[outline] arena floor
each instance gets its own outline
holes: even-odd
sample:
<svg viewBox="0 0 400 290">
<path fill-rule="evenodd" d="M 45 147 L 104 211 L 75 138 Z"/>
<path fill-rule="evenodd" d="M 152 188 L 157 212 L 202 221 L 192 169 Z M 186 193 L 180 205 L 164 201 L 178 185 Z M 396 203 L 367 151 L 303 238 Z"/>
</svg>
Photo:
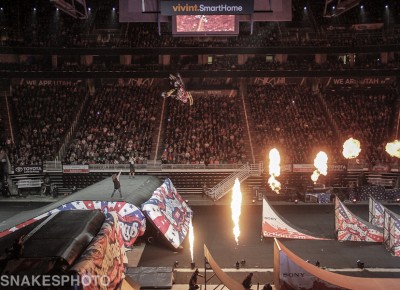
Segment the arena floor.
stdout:
<svg viewBox="0 0 400 290">
<path fill-rule="evenodd" d="M 255 272 L 253 282 L 262 284 L 272 281 L 273 255 L 273 238 L 261 238 L 262 205 L 243 205 L 240 223 L 241 233 L 238 246 L 235 242 L 232 231 L 231 211 L 229 205 L 199 206 L 192 206 L 194 213 L 193 223 L 195 236 L 194 255 L 194 261 L 199 268 L 204 268 L 203 244 L 206 244 L 214 258 L 227 273 L 239 281 L 243 279 L 247 272 Z M 314 263 L 318 260 L 323 267 L 346 275 L 368 277 L 395 277 L 400 278 L 400 257 L 394 257 L 390 255 L 382 244 L 359 242 L 339 242 L 333 239 L 334 225 L 334 205 L 300 204 L 296 205 L 292 204 L 283 205 L 271 203 L 277 212 L 295 226 L 306 230 L 317 235 L 330 236 L 333 240 L 326 241 L 290 240 L 283 240 L 284 244 L 290 249 L 304 259 Z M 168 247 L 161 239 L 152 244 L 146 244 L 138 265 L 145 267 L 168 266 L 172 267 L 177 260 L 178 266 L 175 275 L 176 284 L 186 284 L 192 272 L 188 238 L 183 242 L 183 250 L 177 252 Z M 0 203 L 0 215 L 1 221 L 23 210 L 35 209 L 39 205 L 35 203 L 25 204 L 9 203 Z M 348 204 L 349 209 L 363 219 L 368 219 L 368 204 Z M 358 259 L 364 262 L 366 266 L 365 270 L 356 269 L 356 263 Z M 396 204 L 386 206 L 400 215 L 400 206 Z M 238 271 L 235 267 L 235 262 L 244 260 L 247 262 Z M 209 282 L 214 285 L 219 283 L 215 278 Z"/>
</svg>

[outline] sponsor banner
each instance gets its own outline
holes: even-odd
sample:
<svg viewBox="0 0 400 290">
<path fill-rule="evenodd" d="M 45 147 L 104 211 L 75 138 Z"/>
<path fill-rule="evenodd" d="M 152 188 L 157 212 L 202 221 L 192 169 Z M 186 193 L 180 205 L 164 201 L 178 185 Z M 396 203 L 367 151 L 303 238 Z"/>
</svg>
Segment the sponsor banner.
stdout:
<svg viewBox="0 0 400 290">
<path fill-rule="evenodd" d="M 176 15 L 224 15 L 247 14 L 252 14 L 254 11 L 254 0 L 239 1 L 237 0 L 226 0 L 212 1 L 208 0 L 198 1 L 189 1 L 161 1 L 161 15 L 169 15 L 167 16 Z"/>
<path fill-rule="evenodd" d="M 383 28 L 383 23 L 370 23 L 368 24 L 355 24 L 351 26 L 351 29 L 360 31 L 365 30 L 378 30 Z"/>
<path fill-rule="evenodd" d="M 303 172 L 312 173 L 315 169 L 314 165 L 312 164 L 293 164 L 293 172 Z"/>
<path fill-rule="evenodd" d="M 376 242 L 383 243 L 383 231 L 377 227 L 363 220 L 355 215 L 349 210 L 345 207 L 343 203 L 336 197 L 335 206 L 335 227 L 337 234 L 337 239 L 340 241 L 353 241 Z"/>
<path fill-rule="evenodd" d="M 117 289 L 121 281 L 125 278 L 124 271 L 124 263 L 128 262 L 123 241 L 118 223 L 119 223 L 117 213 L 113 212 L 114 213 L 108 213 L 106 219 L 97 235 L 93 239 L 79 259 L 72 267 L 71 271 L 78 274 L 83 282 L 82 289 Z M 100 280 L 94 278 L 101 277 Z"/>
<path fill-rule="evenodd" d="M 263 214 L 262 233 L 263 237 L 271 237 L 284 238 L 299 239 L 324 240 L 324 238 L 320 238 L 305 234 L 297 230 L 290 226 L 276 213 L 265 199 L 263 201 Z"/>
<path fill-rule="evenodd" d="M 389 172 L 390 170 L 390 166 L 388 165 L 381 164 L 377 164 L 373 166 L 372 169 L 373 172 Z"/>
<path fill-rule="evenodd" d="M 385 209 L 383 205 L 376 201 L 374 198 L 370 197 L 369 200 L 369 222 L 374 225 L 378 227 L 383 228 L 384 226 L 384 213 Z"/>
<path fill-rule="evenodd" d="M 61 205 L 57 208 L 31 219 L 26 221 L 0 233 L 0 238 L 18 230 L 38 220 L 42 219 L 60 211 L 69 210 L 91 210 L 98 209 L 105 213 L 116 212 L 118 216 L 118 222 L 121 232 L 125 247 L 132 247 L 132 246 L 138 237 L 143 235 L 146 229 L 146 221 L 145 217 L 139 209 L 132 204 L 124 202 L 94 201 L 75 201 Z"/>
<path fill-rule="evenodd" d="M 347 87 L 356 86 L 379 86 L 393 84 L 395 81 L 395 77 L 355 77 L 351 78 L 351 77 L 347 78 L 339 77 L 329 77 L 326 84 L 328 86 L 343 86 Z"/>
<path fill-rule="evenodd" d="M 385 209 L 384 222 L 384 242 L 387 249 L 392 255 L 396 256 L 400 256 L 400 215 L 398 215 L 389 210 Z"/>
<path fill-rule="evenodd" d="M 328 164 L 328 172 L 346 172 L 347 170 L 347 166 L 343 164 Z"/>
<path fill-rule="evenodd" d="M 279 276 L 281 283 L 281 289 L 304 289 L 302 290 L 311 289 L 332 289 L 330 290 L 346 289 L 341 287 L 333 285 L 321 279 L 310 273 L 292 261 L 283 251 L 279 251 Z"/>
<path fill-rule="evenodd" d="M 193 212 L 178 193 L 172 183 L 170 179 L 167 178 L 161 186 L 155 190 L 151 198 L 146 202 L 142 204 L 141 209 L 146 216 L 164 236 L 174 248 L 178 248 L 182 243 L 188 232 L 189 225 Z"/>
<path fill-rule="evenodd" d="M 43 169 L 42 165 L 26 165 L 22 166 L 16 166 L 14 169 L 14 173 L 18 175 L 19 174 L 41 174 L 43 173 Z"/>
<path fill-rule="evenodd" d="M 84 81 L 77 79 L 79 80 L 61 79 L 38 79 L 40 80 L 32 79 L 18 79 L 15 84 L 23 85 L 44 86 L 75 86 L 82 85 Z"/>
<path fill-rule="evenodd" d="M 63 173 L 89 173 L 89 165 L 63 165 Z"/>
</svg>

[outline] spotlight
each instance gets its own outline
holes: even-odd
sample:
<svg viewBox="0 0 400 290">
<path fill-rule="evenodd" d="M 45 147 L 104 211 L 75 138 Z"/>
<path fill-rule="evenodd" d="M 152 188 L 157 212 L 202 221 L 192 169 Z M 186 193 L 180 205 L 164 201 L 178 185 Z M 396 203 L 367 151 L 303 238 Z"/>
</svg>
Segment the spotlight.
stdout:
<svg viewBox="0 0 400 290">
<path fill-rule="evenodd" d="M 3 11 L 3 7 L 1 7 L 0 10 Z"/>
<path fill-rule="evenodd" d="M 195 262 L 191 262 L 191 268 L 192 270 L 195 269 Z"/>
<path fill-rule="evenodd" d="M 353 203 L 356 203 L 357 201 L 356 197 L 355 199 L 354 197 L 352 200 Z"/>
<path fill-rule="evenodd" d="M 400 203 L 400 197 L 397 197 L 395 200 L 396 203 Z"/>
<path fill-rule="evenodd" d="M 359 7 L 362 9 L 365 7 L 362 5 Z"/>
<path fill-rule="evenodd" d="M 334 11 L 336 7 L 334 6 L 332 8 Z"/>
<path fill-rule="evenodd" d="M 294 202 L 296 204 L 298 204 L 298 199 L 295 199 Z"/>
<path fill-rule="evenodd" d="M 36 11 L 36 8 L 33 8 L 34 11 Z"/>
<path fill-rule="evenodd" d="M 388 5 L 385 5 L 386 10 L 388 7 Z"/>
<path fill-rule="evenodd" d="M 115 7 L 113 7 L 112 10 L 115 11 Z"/>
<path fill-rule="evenodd" d="M 365 267 L 364 262 L 359 261 L 361 260 L 357 260 L 357 267 L 360 269 L 364 269 L 364 265 Z"/>
<path fill-rule="evenodd" d="M 306 10 L 307 10 L 307 7 L 305 5 L 303 9 Z"/>
<path fill-rule="evenodd" d="M 240 269 L 240 265 L 238 260 L 235 265 L 237 270 Z"/>
<path fill-rule="evenodd" d="M 91 11 L 91 8 L 89 6 L 88 11 Z"/>
</svg>

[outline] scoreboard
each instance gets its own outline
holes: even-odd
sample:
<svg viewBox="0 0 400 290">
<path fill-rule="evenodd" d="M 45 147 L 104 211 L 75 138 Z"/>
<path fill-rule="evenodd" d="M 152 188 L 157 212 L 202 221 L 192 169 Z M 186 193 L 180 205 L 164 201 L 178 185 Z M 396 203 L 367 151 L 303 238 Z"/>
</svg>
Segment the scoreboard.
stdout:
<svg viewBox="0 0 400 290">
<path fill-rule="evenodd" d="M 291 0 L 181 0 L 119 0 L 119 22 L 172 22 L 174 35 L 221 35 L 238 34 L 239 22 L 246 22 L 288 21 L 292 21 L 292 9 Z"/>
</svg>

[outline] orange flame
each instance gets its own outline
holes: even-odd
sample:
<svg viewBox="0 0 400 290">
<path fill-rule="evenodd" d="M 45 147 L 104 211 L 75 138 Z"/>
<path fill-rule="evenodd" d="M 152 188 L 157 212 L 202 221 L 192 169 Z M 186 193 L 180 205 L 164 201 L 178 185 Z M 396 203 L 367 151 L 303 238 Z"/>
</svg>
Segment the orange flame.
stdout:
<svg viewBox="0 0 400 290">
<path fill-rule="evenodd" d="M 385 149 L 386 151 L 390 156 L 400 158 L 400 142 L 397 140 L 392 141 L 394 142 L 388 142 L 386 145 Z"/>
<path fill-rule="evenodd" d="M 234 225 L 233 232 L 235 239 L 235 240 L 238 245 L 238 239 L 240 235 L 239 221 L 241 213 L 242 195 L 240 188 L 240 183 L 238 178 L 236 178 L 234 186 L 232 192 L 232 199 L 231 206 L 232 214 L 232 218 Z"/>
<path fill-rule="evenodd" d="M 328 157 L 326 153 L 322 151 L 320 151 L 314 160 L 314 165 L 317 169 L 315 170 L 311 176 L 312 181 L 313 181 L 315 184 L 321 174 L 325 176 L 327 175 L 327 173 L 328 165 L 327 167 Z"/>
<path fill-rule="evenodd" d="M 194 261 L 193 256 L 194 240 L 194 231 L 192 223 L 192 218 L 190 219 L 189 228 L 189 239 L 190 247 L 191 259 L 192 263 Z"/>
<path fill-rule="evenodd" d="M 273 191 L 274 191 L 279 194 L 279 190 L 281 189 L 281 184 L 275 177 L 281 176 L 280 175 L 280 156 L 279 151 L 275 148 L 274 148 L 270 150 L 269 155 L 269 161 L 270 159 L 269 166 L 269 170 L 270 178 L 268 179 L 268 183 Z"/>
<path fill-rule="evenodd" d="M 357 157 L 361 151 L 360 143 L 359 140 L 351 138 L 350 138 L 344 142 L 343 147 L 343 156 L 347 159 L 352 159 Z"/>
</svg>

